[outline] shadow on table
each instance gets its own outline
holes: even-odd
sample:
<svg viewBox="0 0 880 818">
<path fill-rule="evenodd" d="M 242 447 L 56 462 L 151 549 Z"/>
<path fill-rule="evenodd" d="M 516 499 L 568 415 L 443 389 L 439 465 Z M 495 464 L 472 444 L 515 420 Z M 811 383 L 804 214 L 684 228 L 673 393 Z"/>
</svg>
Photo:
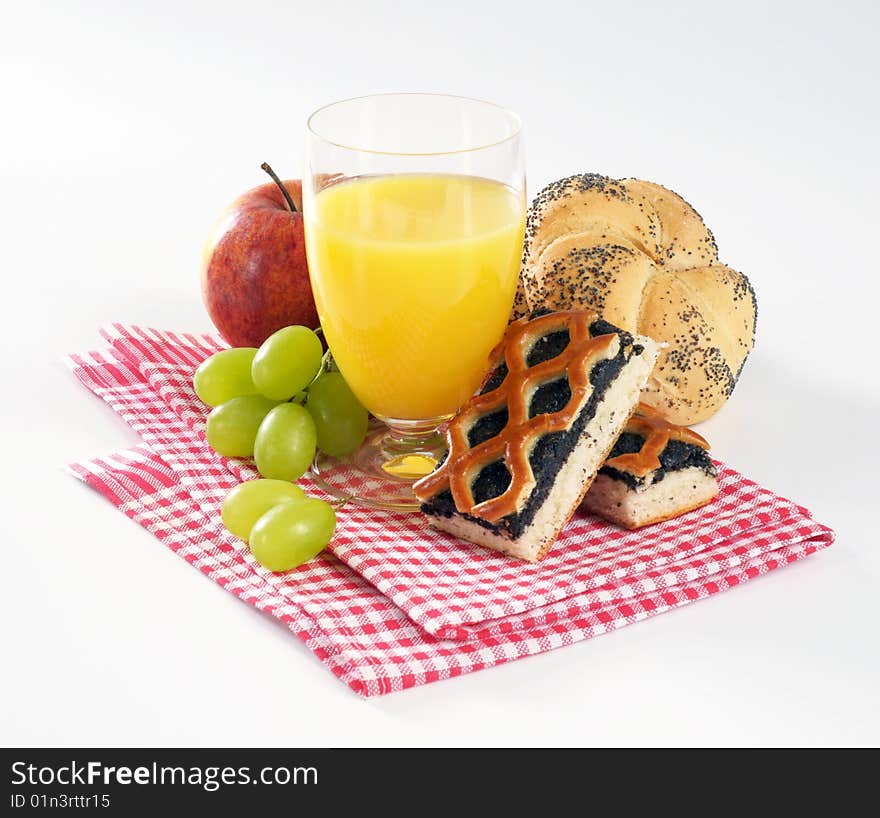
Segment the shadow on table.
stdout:
<svg viewBox="0 0 880 818">
<path fill-rule="evenodd" d="M 782 362 L 756 357 L 750 360 L 730 401 L 719 414 L 699 427 L 712 443 L 714 455 L 763 485 L 811 509 L 820 520 L 834 526 L 875 515 L 879 506 L 877 468 L 880 461 L 880 446 L 875 428 L 880 411 L 880 402 L 871 396 L 821 382 L 819 372 L 815 383 L 787 370 Z"/>
</svg>

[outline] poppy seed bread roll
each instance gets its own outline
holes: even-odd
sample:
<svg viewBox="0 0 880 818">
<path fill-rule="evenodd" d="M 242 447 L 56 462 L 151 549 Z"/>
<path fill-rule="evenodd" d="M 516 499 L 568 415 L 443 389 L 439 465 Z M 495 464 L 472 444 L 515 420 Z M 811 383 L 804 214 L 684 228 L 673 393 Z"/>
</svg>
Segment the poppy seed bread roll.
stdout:
<svg viewBox="0 0 880 818">
<path fill-rule="evenodd" d="M 692 425 L 716 413 L 732 392 L 746 358 L 753 346 L 756 311 L 754 292 L 745 276 L 719 262 L 715 239 L 697 212 L 681 197 L 660 185 L 635 179 L 615 180 L 592 173 L 565 178 L 544 188 L 533 201 L 528 215 L 516 315 L 522 311 L 591 309 L 616 326 L 666 344 L 642 395 L 642 400 L 675 424 Z"/>
<path fill-rule="evenodd" d="M 659 262 L 672 269 L 683 269 L 695 266 L 708 266 L 718 262 L 718 251 L 714 236 L 693 207 L 676 193 L 656 183 L 631 178 L 622 181 L 623 185 L 631 195 L 640 195 L 647 199 L 657 212 L 661 226 Z"/>
<path fill-rule="evenodd" d="M 545 187 L 534 199 L 529 210 L 524 239 L 523 262 L 525 268 L 533 267 L 550 244 L 558 238 L 575 233 L 603 233 L 627 238 L 641 250 L 651 256 L 659 256 L 661 228 L 658 213 L 640 190 L 629 191 L 624 182 L 595 174 L 582 174 L 565 178 Z M 530 291 L 527 278 L 524 282 L 527 297 Z"/>
</svg>

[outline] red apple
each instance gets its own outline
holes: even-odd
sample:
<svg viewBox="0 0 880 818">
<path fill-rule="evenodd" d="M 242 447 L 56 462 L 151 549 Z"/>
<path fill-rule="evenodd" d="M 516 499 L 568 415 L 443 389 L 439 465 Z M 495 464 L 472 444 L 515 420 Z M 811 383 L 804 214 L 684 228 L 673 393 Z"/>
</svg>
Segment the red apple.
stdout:
<svg viewBox="0 0 880 818">
<path fill-rule="evenodd" d="M 281 182 L 265 164 L 263 168 L 276 180 L 247 191 L 229 206 L 215 225 L 202 256 L 201 279 L 203 299 L 212 321 L 225 340 L 232 346 L 259 346 L 272 332 L 295 323 L 316 329 L 318 320 L 310 283 L 304 241 L 301 182 L 297 180 Z"/>
</svg>

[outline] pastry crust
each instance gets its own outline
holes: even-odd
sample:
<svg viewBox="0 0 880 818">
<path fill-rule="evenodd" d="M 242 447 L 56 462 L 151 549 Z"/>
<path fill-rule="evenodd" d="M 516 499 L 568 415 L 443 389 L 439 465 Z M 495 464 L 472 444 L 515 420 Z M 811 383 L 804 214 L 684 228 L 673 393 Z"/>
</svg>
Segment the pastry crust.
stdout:
<svg viewBox="0 0 880 818">
<path fill-rule="evenodd" d="M 667 475 L 662 481 L 636 489 L 630 488 L 626 483 L 603 474 L 598 475 L 584 499 L 582 508 L 626 529 L 635 529 L 672 519 L 710 503 L 719 494 L 717 480 L 698 468 L 692 467 Z"/>
</svg>

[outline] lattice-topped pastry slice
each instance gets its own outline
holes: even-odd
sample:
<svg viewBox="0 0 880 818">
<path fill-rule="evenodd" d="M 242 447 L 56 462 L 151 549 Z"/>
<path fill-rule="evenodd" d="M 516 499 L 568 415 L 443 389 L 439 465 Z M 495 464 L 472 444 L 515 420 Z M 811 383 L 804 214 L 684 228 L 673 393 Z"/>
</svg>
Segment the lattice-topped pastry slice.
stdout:
<svg viewBox="0 0 880 818">
<path fill-rule="evenodd" d="M 436 470 L 415 484 L 414 490 L 431 525 L 471 541 L 534 562 L 548 550 L 577 507 L 638 401 L 638 397 L 657 358 L 657 345 L 649 339 L 624 332 L 586 311 L 566 311 L 545 314 L 512 323 L 492 357 L 492 370 L 483 388 L 465 405 L 450 423 L 447 431 L 448 455 Z"/>
<path fill-rule="evenodd" d="M 624 527 L 632 529 L 673 518 L 709 503 L 718 493 L 716 470 L 708 453 L 709 445 L 701 436 L 689 428 L 669 423 L 657 414 L 649 405 L 639 404 L 583 501 L 584 508 Z"/>
</svg>

